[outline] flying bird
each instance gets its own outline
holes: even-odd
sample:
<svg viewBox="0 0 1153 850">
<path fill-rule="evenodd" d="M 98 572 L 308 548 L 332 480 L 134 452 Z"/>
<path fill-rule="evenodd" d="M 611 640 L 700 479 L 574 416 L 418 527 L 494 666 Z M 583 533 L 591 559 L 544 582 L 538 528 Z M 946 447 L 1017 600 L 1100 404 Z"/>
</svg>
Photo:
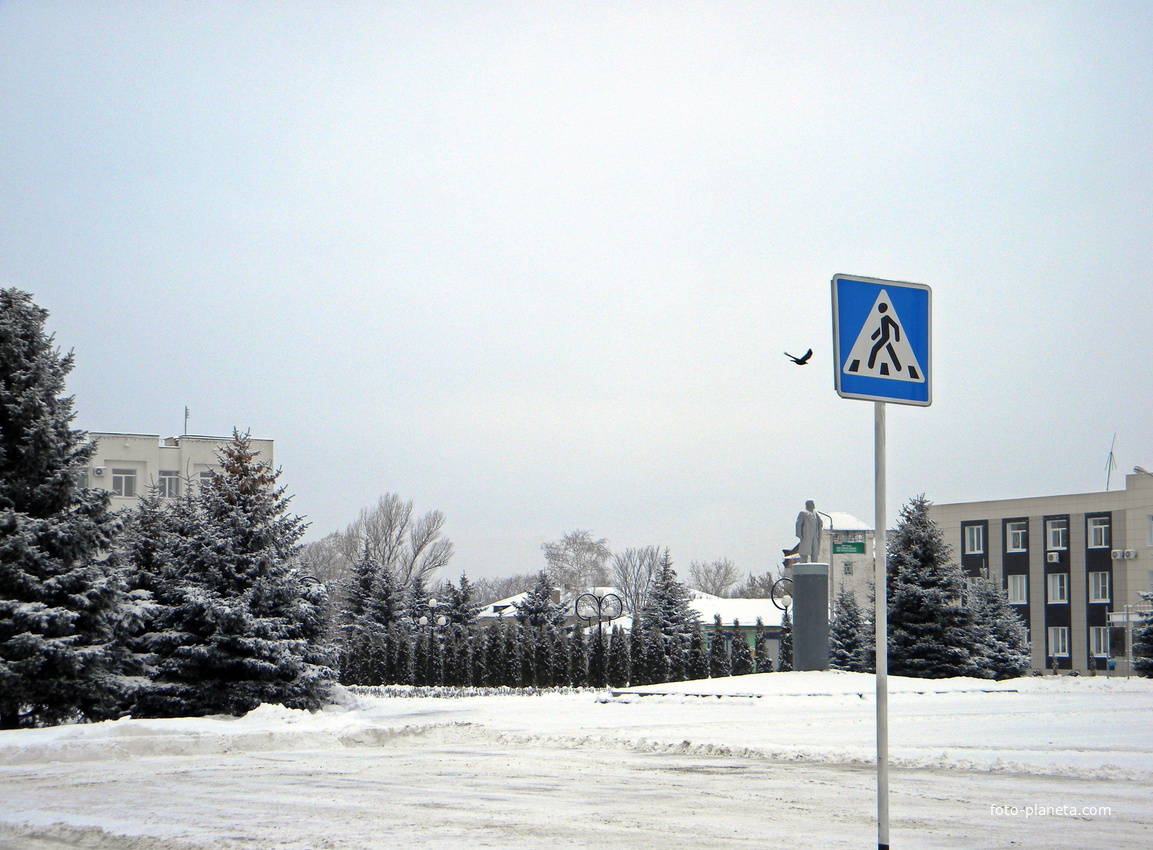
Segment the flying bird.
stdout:
<svg viewBox="0 0 1153 850">
<path fill-rule="evenodd" d="M 813 353 L 811 347 L 805 354 L 800 357 L 796 357 L 785 351 L 785 355 L 791 359 L 796 365 L 806 365 Z"/>
</svg>

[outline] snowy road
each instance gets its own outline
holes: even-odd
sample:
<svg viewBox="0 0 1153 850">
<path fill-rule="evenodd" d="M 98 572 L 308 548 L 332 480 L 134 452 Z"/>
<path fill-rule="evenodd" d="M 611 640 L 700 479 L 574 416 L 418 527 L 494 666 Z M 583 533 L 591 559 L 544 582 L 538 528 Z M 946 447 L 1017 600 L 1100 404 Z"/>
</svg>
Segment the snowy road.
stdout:
<svg viewBox="0 0 1153 850">
<path fill-rule="evenodd" d="M 317 848 L 416 846 L 584 847 L 737 847 L 787 843 L 797 847 L 866 847 L 875 845 L 872 703 L 865 679 L 845 674 L 777 674 L 741 679 L 738 690 L 762 697 L 625 696 L 615 700 L 598 693 L 434 699 L 361 698 L 357 705 L 311 715 L 267 706 L 244 718 L 134 721 L 0 733 L 0 848 Z M 1024 847 L 1149 846 L 1153 837 L 1153 745 L 1147 732 L 1153 706 L 1153 682 L 1025 680 L 1016 692 L 984 693 L 962 680 L 934 685 L 947 693 L 896 693 L 892 699 L 894 762 L 892 801 L 893 847 Z"/>
</svg>

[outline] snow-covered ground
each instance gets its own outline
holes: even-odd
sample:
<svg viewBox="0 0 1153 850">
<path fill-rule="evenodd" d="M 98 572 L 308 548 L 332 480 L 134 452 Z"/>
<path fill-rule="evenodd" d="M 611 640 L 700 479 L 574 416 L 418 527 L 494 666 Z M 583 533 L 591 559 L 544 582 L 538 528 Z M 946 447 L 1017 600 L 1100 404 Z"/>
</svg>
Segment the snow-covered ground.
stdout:
<svg viewBox="0 0 1153 850">
<path fill-rule="evenodd" d="M 874 685 L 872 676 L 842 673 L 787 673 L 635 689 L 616 696 L 597 691 L 456 698 L 347 696 L 343 704 L 312 714 L 267 705 L 239 719 L 134 720 L 0 733 L 0 849 L 45 850 L 52 848 L 373 848 L 409 845 L 520 847 L 875 847 Z M 935 681 L 890 678 L 892 847 L 1153 847 L 1153 680 L 1045 677 L 997 683 L 966 679 Z"/>
</svg>

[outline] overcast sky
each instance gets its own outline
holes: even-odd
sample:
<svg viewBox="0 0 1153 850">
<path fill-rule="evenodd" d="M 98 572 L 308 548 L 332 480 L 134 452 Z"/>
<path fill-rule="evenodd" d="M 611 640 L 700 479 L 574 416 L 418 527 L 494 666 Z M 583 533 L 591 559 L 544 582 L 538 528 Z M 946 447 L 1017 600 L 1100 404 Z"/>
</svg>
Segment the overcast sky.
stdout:
<svg viewBox="0 0 1153 850">
<path fill-rule="evenodd" d="M 747 572 L 776 566 L 804 500 L 873 521 L 873 405 L 834 393 L 829 279 L 837 272 L 924 283 L 934 291 L 933 406 L 888 408 L 889 514 L 918 492 L 942 502 L 1103 490 L 1114 433 L 1117 489 L 1134 463 L 1153 468 L 1153 291 L 1153 3 L 226 3 L 0 2 L 0 285 L 28 290 L 47 309 L 59 346 L 72 350 L 79 428 L 178 435 L 188 405 L 190 434 L 229 434 L 234 426 L 275 442 L 276 461 L 314 540 L 343 527 L 386 491 L 443 513 L 457 552 L 451 572 L 494 577 L 543 567 L 540 543 L 586 528 L 613 547 L 666 545 L 683 575 L 691 561 L 728 557 Z M 785 359 L 812 347 L 804 368 Z"/>
</svg>

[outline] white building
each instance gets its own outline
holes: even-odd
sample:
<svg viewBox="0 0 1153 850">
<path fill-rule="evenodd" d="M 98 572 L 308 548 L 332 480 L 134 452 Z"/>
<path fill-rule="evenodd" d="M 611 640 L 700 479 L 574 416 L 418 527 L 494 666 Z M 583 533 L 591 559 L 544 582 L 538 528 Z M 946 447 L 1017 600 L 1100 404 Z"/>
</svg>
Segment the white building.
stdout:
<svg viewBox="0 0 1153 850">
<path fill-rule="evenodd" d="M 222 446 L 231 442 L 231 437 L 185 435 L 160 439 L 160 435 L 88 432 L 88 439 L 97 445 L 82 485 L 108 490 L 112 495 L 112 509 L 134 506 L 139 498 L 155 486 L 163 497 L 173 497 L 184 493 L 189 483 L 196 484 L 217 466 L 217 453 Z M 251 439 L 251 448 L 259 454 L 260 460 L 273 464 L 273 440 Z"/>
</svg>

